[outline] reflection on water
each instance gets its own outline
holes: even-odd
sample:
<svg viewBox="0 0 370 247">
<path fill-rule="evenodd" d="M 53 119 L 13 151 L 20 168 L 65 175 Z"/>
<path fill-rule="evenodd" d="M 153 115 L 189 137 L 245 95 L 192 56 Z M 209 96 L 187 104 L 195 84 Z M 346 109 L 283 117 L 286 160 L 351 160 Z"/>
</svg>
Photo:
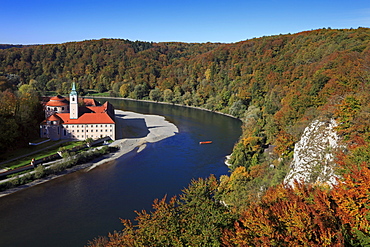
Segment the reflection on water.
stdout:
<svg viewBox="0 0 370 247">
<path fill-rule="evenodd" d="M 108 99 L 118 109 L 165 116 L 167 120 L 175 124 L 180 132 L 174 136 L 156 143 L 149 143 L 141 153 L 132 152 L 123 156 L 115 162 L 98 167 L 88 172 L 80 171 L 34 187 L 18 192 L 6 197 L 0 198 L 0 246 L 82 246 L 99 235 L 105 235 L 109 232 L 122 229 L 119 218 L 125 218 L 134 219 L 135 215 L 134 210 L 151 209 L 151 205 L 154 199 L 179 194 L 183 188 L 187 186 L 192 178 L 205 177 L 212 173 L 218 176 L 229 173 L 224 163 L 225 156 L 231 153 L 233 145 L 241 134 L 240 122 L 234 119 L 209 112 L 188 108 L 150 103 Z M 199 141 L 212 140 L 212 145 L 199 145 Z"/>
</svg>

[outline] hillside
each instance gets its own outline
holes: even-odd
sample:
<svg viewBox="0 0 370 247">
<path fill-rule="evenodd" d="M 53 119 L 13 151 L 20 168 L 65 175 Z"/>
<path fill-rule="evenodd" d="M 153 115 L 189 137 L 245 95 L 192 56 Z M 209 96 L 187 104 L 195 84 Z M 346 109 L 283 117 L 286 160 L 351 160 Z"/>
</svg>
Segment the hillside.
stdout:
<svg viewBox="0 0 370 247">
<path fill-rule="evenodd" d="M 224 208 L 216 203 L 215 197 L 234 209 L 229 219 L 232 223 L 237 217 L 245 217 L 234 224 L 230 223 L 217 228 L 217 241 L 241 244 L 243 233 L 255 240 L 247 244 L 258 245 L 267 240 L 246 231 L 262 232 L 249 229 L 246 222 L 254 217 L 270 227 L 271 237 L 277 234 L 272 230 L 293 231 L 289 225 L 271 226 L 280 221 L 269 222 L 261 220 L 262 214 L 283 213 L 276 211 L 262 213 L 263 205 L 270 205 L 271 210 L 279 208 L 285 201 L 291 199 L 311 217 L 324 210 L 334 210 L 332 215 L 321 215 L 339 223 L 346 227 L 325 226 L 311 229 L 315 234 L 305 237 L 314 239 L 324 235 L 334 243 L 370 241 L 361 235 L 370 233 L 368 210 L 361 210 L 357 214 L 362 216 L 363 224 L 351 219 L 351 214 L 343 203 L 342 195 L 354 188 L 339 182 L 330 189 L 325 189 L 325 182 L 332 181 L 336 177 L 349 180 L 368 179 L 369 136 L 370 32 L 368 28 L 342 30 L 324 29 L 303 32 L 294 34 L 263 37 L 231 44 L 218 44 L 156 43 L 111 39 L 95 40 L 54 45 L 33 46 L 0 50 L 0 116 L 6 124 L 0 127 L 0 133 L 4 133 L 4 126 L 11 126 L 17 113 L 11 106 L 17 90 L 25 87 L 36 92 L 55 91 L 61 94 L 67 93 L 73 80 L 77 82 L 81 95 L 90 88 L 101 92 L 108 91 L 111 95 L 140 99 L 150 99 L 200 107 L 231 114 L 243 120 L 243 133 L 229 161 L 234 172 L 229 176 L 222 176 L 215 193 L 210 199 L 223 216 Z M 324 143 L 318 150 L 323 150 L 322 156 L 330 156 L 330 170 L 323 159 L 308 162 L 317 176 L 326 169 L 331 176 L 321 176 L 320 180 L 305 179 L 309 182 L 320 182 L 315 186 L 298 185 L 296 189 L 280 186 L 290 170 L 296 145 L 306 146 L 298 142 L 309 132 L 307 128 L 318 121 L 325 123 L 336 122 L 327 132 L 335 132 L 338 137 L 333 148 Z M 174 201 L 168 205 L 164 202 L 156 202 L 167 209 L 190 210 L 182 200 L 187 201 L 185 194 L 180 201 Z M 307 198 L 325 203 L 330 200 L 336 208 L 313 208 Z M 369 195 L 364 200 L 350 208 L 368 207 Z M 15 138 L 6 140 L 7 135 L 0 135 L 2 141 L 14 142 Z M 324 227 L 338 230 L 331 232 L 324 231 Z M 145 214 L 140 219 L 152 217 Z M 321 138 L 317 132 L 311 135 Z M 361 175 L 356 171 L 363 168 Z M 295 153 L 309 153 L 301 150 Z M 246 209 L 253 213 L 247 215 Z M 300 198 L 297 193 L 304 193 Z"/>
</svg>

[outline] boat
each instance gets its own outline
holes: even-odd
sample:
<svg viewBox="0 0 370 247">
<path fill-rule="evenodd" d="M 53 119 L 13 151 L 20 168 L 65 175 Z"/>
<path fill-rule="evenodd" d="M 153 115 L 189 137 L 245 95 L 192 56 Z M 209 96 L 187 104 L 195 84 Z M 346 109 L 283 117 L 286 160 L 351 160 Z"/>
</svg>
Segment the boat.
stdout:
<svg viewBox="0 0 370 247">
<path fill-rule="evenodd" d="M 211 144 L 213 142 L 211 141 L 202 141 L 198 143 L 201 145 L 202 144 Z"/>
</svg>

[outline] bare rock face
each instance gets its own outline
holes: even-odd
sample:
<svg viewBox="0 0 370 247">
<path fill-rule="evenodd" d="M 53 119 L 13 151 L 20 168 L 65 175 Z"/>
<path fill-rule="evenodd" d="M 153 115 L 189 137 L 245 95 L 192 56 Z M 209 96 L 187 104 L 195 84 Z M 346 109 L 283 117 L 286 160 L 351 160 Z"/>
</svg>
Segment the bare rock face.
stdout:
<svg viewBox="0 0 370 247">
<path fill-rule="evenodd" d="M 331 185 L 336 183 L 336 176 L 333 168 L 335 167 L 334 154 L 340 148 L 339 141 L 340 139 L 335 130 L 337 124 L 335 119 L 325 121 L 315 120 L 305 129 L 300 141 L 295 144 L 293 160 L 291 164 L 291 168 L 284 180 L 284 183 L 293 186 L 295 180 L 305 183 L 326 183 Z"/>
</svg>

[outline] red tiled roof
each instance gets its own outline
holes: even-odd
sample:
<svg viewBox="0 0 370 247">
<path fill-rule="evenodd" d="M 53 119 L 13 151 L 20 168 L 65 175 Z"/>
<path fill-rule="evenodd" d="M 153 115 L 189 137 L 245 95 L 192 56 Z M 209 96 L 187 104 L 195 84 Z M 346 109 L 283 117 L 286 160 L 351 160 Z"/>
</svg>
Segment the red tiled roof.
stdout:
<svg viewBox="0 0 370 247">
<path fill-rule="evenodd" d="M 68 101 L 63 97 L 59 95 L 57 96 L 51 97 L 49 101 L 49 102 L 46 103 L 46 106 L 63 106 L 68 105 Z"/>
<path fill-rule="evenodd" d="M 69 104 L 67 102 L 49 101 L 46 105 L 46 106 L 50 106 L 54 107 L 59 106 L 65 106 Z"/>
<path fill-rule="evenodd" d="M 97 103 L 95 99 L 85 99 L 84 97 L 83 101 L 86 106 L 97 106 Z"/>
<path fill-rule="evenodd" d="M 70 113 L 58 113 L 57 116 L 59 116 L 62 120 L 64 124 L 113 124 L 115 123 L 110 117 L 107 113 L 103 113 L 99 112 L 101 113 L 85 113 L 81 115 L 78 119 L 70 119 Z"/>
<path fill-rule="evenodd" d="M 66 99 L 62 96 L 60 95 L 56 95 L 58 96 L 54 96 L 49 99 L 50 100 L 64 100 Z"/>
<path fill-rule="evenodd" d="M 55 114 L 51 115 L 48 119 L 47 117 L 47 121 L 61 121 L 61 118 L 59 117 Z"/>
<path fill-rule="evenodd" d="M 102 113 L 106 112 L 106 107 L 102 106 L 87 106 L 85 107 L 92 111 L 96 113 Z"/>
</svg>

